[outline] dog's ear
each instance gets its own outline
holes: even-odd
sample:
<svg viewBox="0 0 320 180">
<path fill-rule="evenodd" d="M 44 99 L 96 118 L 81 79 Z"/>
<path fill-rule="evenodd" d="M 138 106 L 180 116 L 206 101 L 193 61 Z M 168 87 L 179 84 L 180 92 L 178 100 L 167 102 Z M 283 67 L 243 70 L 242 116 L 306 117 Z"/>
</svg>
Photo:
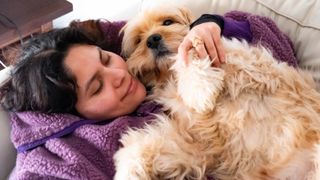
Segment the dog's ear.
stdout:
<svg viewBox="0 0 320 180">
<path fill-rule="evenodd" d="M 123 36 L 121 44 L 121 56 L 128 60 L 129 57 L 136 47 L 137 46 L 135 42 L 138 35 L 134 32 L 136 32 L 135 29 L 136 27 L 137 29 L 137 25 L 136 24 L 129 21 L 129 22 L 124 25 L 121 29 L 120 32 Z"/>
<path fill-rule="evenodd" d="M 185 7 L 179 7 L 178 9 L 182 16 L 185 21 L 186 24 L 191 24 L 193 22 L 194 18 L 190 10 Z"/>
<path fill-rule="evenodd" d="M 129 25 L 128 23 L 126 24 L 120 29 L 119 34 L 123 34 L 122 44 L 121 55 L 122 57 L 127 58 L 129 57 L 129 53 L 128 51 L 130 50 L 128 50 L 131 45 L 130 41 L 130 37 L 129 39 L 127 32 L 126 34 L 125 31 L 128 27 Z"/>
</svg>

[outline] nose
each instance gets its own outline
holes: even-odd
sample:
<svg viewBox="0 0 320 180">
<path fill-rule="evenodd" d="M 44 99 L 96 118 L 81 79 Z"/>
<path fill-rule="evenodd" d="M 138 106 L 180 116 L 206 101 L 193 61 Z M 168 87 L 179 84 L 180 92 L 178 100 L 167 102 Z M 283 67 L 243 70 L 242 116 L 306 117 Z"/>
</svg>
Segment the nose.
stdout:
<svg viewBox="0 0 320 180">
<path fill-rule="evenodd" d="M 159 34 L 152 34 L 152 35 L 148 37 L 147 42 L 147 47 L 151 49 L 155 49 L 158 48 L 159 45 L 161 40 L 162 40 L 162 36 Z"/>
<path fill-rule="evenodd" d="M 120 71 L 115 72 L 114 77 L 113 85 L 115 88 L 119 88 L 122 87 L 122 86 L 125 81 L 127 75 L 127 71 L 123 70 L 118 70 Z"/>
</svg>

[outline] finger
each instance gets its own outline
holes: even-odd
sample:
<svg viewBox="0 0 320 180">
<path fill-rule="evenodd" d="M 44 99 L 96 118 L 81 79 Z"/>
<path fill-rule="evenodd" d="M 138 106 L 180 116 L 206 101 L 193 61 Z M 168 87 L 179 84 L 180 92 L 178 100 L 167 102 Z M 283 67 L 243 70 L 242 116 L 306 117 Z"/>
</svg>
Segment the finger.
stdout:
<svg viewBox="0 0 320 180">
<path fill-rule="evenodd" d="M 222 44 L 221 40 L 219 40 L 219 41 L 215 43 L 215 46 L 219 61 L 222 63 L 225 63 L 225 50 Z"/>
<path fill-rule="evenodd" d="M 219 59 L 217 50 L 215 45 L 214 43 L 210 49 L 210 53 L 209 51 L 210 55 L 209 53 L 211 59 L 212 65 L 215 67 L 219 67 L 220 65 L 220 61 Z"/>
<path fill-rule="evenodd" d="M 180 45 L 178 49 L 178 57 L 179 55 L 185 64 L 186 65 L 188 65 L 188 53 L 191 48 L 192 48 L 192 44 L 191 41 L 187 40 L 184 40 Z"/>
<path fill-rule="evenodd" d="M 216 60 L 220 61 L 219 58 L 218 56 L 217 58 L 217 55 L 218 53 L 214 43 L 213 39 L 207 38 L 209 40 L 206 40 L 205 45 L 207 52 L 209 55 L 211 60 Z M 213 59 L 216 58 L 218 59 Z"/>
<path fill-rule="evenodd" d="M 197 54 L 200 59 L 203 59 L 208 55 L 205 47 L 204 42 L 199 36 L 194 36 L 192 39 L 192 45 L 195 49 Z"/>
<path fill-rule="evenodd" d="M 208 55 L 208 53 L 207 52 L 204 44 L 198 44 L 195 48 L 196 51 L 199 57 L 199 59 L 203 59 L 207 57 Z"/>
<path fill-rule="evenodd" d="M 222 44 L 221 39 L 222 38 L 214 36 L 213 39 L 214 37 L 215 44 L 216 54 L 218 57 L 219 62 L 221 63 L 225 63 L 225 51 Z"/>
<path fill-rule="evenodd" d="M 220 50 L 217 50 L 217 54 L 219 58 L 219 62 L 223 63 L 221 64 L 225 63 L 225 55 L 224 48 L 222 48 L 221 46 L 216 48 Z"/>
</svg>

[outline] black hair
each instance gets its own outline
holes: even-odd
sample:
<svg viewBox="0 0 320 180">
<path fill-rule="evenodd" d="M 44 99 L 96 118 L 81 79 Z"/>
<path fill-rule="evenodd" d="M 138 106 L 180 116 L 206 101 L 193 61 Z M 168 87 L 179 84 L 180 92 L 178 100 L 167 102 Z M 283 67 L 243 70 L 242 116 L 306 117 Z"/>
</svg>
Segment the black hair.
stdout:
<svg viewBox="0 0 320 180">
<path fill-rule="evenodd" d="M 67 27 L 69 28 L 56 29 L 33 38 L 22 48 L 22 52 L 17 61 L 17 63 L 11 73 L 11 79 L 1 89 L 1 93 L 0 97 L 2 106 L 7 110 L 12 111 L 37 111 L 49 113 L 77 113 L 75 109 L 75 104 L 77 100 L 76 90 L 77 86 L 75 78 L 64 65 L 64 60 L 70 47 L 76 44 L 83 44 L 96 45 L 95 42 L 90 39 L 82 32 L 79 29 Z"/>
</svg>

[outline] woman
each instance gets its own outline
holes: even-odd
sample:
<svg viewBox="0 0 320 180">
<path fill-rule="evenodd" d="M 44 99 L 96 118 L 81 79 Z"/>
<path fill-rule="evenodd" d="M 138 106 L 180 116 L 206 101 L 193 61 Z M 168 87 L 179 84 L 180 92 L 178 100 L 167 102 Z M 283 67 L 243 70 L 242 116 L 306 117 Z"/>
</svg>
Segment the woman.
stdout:
<svg viewBox="0 0 320 180">
<path fill-rule="evenodd" d="M 18 152 L 16 167 L 10 178 L 15 179 L 53 178 L 74 179 L 112 179 L 115 173 L 112 156 L 120 145 L 118 141 L 122 133 L 129 128 L 138 128 L 152 121 L 154 113 L 162 112 L 160 106 L 151 102 L 145 102 L 146 91 L 143 85 L 128 72 L 125 62 L 116 52 L 101 50 L 95 43 L 79 30 L 72 28 L 67 28 L 52 31 L 39 36 L 30 41 L 24 49 L 12 75 L 12 80 L 8 82 L 2 101 L 2 105 L 11 112 L 11 119 L 12 129 L 11 138 Z M 205 15 L 193 23 L 193 27 L 180 46 L 179 53 L 183 57 L 191 46 L 191 40 L 195 37 L 201 38 L 205 43 L 206 48 L 198 51 L 201 55 L 219 56 L 219 62 L 217 66 L 223 61 L 224 57 L 220 43 L 220 34 L 232 37 L 242 38 L 250 42 L 259 41 L 266 46 L 270 46 L 275 56 L 279 56 L 281 60 L 296 63 L 290 43 L 286 37 L 275 26 L 270 20 L 244 13 L 234 12 L 225 17 Z M 258 34 L 263 31 L 263 35 L 268 35 L 271 37 L 264 38 Z M 112 28 L 112 24 L 104 24 L 108 30 Z M 272 47 L 277 42 L 281 47 Z M 119 41 L 121 37 L 117 36 Z M 208 39 L 204 37 L 213 37 Z"/>
</svg>

